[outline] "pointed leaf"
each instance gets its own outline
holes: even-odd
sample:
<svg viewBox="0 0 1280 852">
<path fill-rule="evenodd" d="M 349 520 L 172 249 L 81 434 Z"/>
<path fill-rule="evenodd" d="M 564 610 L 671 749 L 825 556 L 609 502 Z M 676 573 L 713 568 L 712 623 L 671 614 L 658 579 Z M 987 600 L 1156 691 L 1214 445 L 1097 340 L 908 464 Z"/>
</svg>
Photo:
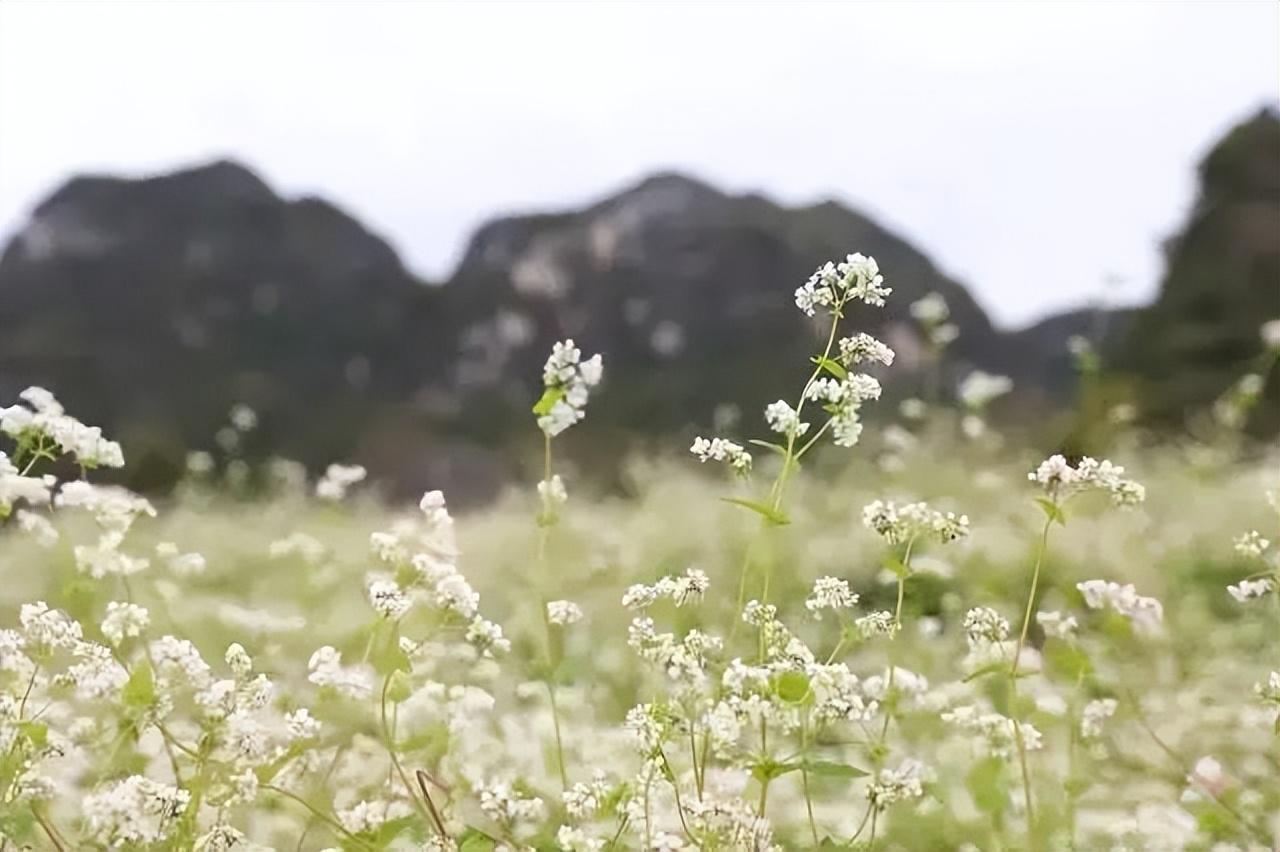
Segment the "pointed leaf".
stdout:
<svg viewBox="0 0 1280 852">
<path fill-rule="evenodd" d="M 761 515 L 769 523 L 780 526 L 789 524 L 790 522 L 786 515 L 764 504 L 739 498 L 723 497 L 723 501 L 737 505 Z"/>
<path fill-rule="evenodd" d="M 547 388 L 541 397 L 532 409 L 532 413 L 538 416 L 543 416 L 549 414 L 555 404 L 565 396 L 565 392 L 563 388 Z"/>
<path fill-rule="evenodd" d="M 818 356 L 810 358 L 811 362 L 830 373 L 838 379 L 842 381 L 847 378 L 848 373 L 845 367 L 839 363 L 829 358 Z"/>
<path fill-rule="evenodd" d="M 1066 517 L 1060 506 L 1054 502 L 1045 498 L 1036 498 L 1036 502 L 1050 520 L 1062 526 L 1066 526 Z"/>
<path fill-rule="evenodd" d="M 852 778 L 869 776 L 869 772 L 856 767 L 831 761 L 817 760 L 804 761 L 802 767 L 809 773 L 817 776 L 841 778 Z"/>
</svg>

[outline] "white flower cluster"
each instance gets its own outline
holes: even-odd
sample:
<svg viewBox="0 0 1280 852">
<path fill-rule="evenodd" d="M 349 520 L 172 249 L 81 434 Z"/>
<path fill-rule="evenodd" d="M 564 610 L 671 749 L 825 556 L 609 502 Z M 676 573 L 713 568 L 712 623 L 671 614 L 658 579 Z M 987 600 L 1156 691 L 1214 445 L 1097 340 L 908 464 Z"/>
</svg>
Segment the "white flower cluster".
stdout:
<svg viewBox="0 0 1280 852">
<path fill-rule="evenodd" d="M 584 615 L 580 605 L 568 600 L 553 600 L 546 603 L 547 620 L 551 624 L 557 626 L 567 626 L 581 621 Z"/>
<path fill-rule="evenodd" d="M 72 455 L 78 464 L 89 469 L 104 467 L 118 468 L 124 466 L 124 458 L 120 445 L 103 437 L 101 428 L 87 426 L 67 413 L 51 392 L 41 387 L 29 387 L 19 395 L 30 407 L 20 404 L 0 409 L 0 431 L 14 439 L 18 444 L 34 453 L 47 453 L 49 458 L 64 454 Z"/>
<path fill-rule="evenodd" d="M 164 841 L 177 820 L 185 812 L 191 797 L 190 792 L 138 775 L 133 775 L 108 785 L 84 799 L 82 809 L 91 834 L 100 841 L 114 847 L 123 844 L 152 844 Z"/>
<path fill-rule="evenodd" d="M 328 466 L 324 475 L 316 484 L 316 496 L 323 500 L 334 502 L 344 499 L 349 489 L 366 478 L 367 472 L 364 467 L 357 465 L 346 465 L 334 463 Z"/>
<path fill-rule="evenodd" d="M 994 400 L 1009 393 L 1013 387 L 1013 381 L 1006 376 L 989 374 L 979 369 L 968 374 L 961 382 L 958 389 L 958 396 L 964 406 L 970 410 L 979 411 L 983 410 Z"/>
<path fill-rule="evenodd" d="M 828 576 L 819 578 L 815 582 L 811 593 L 805 602 L 805 606 L 815 619 L 820 619 L 823 610 L 839 611 L 853 608 L 859 600 L 859 596 L 851 591 L 848 582 L 844 579 Z"/>
<path fill-rule="evenodd" d="M 907 760 L 895 769 L 885 768 L 876 773 L 875 780 L 867 787 L 866 798 L 874 807 L 884 808 L 897 802 L 920 798 L 924 794 L 923 786 L 924 766 L 917 761 Z"/>
<path fill-rule="evenodd" d="M 950 321 L 950 310 L 943 296 L 936 292 L 930 292 L 920 299 L 909 304 L 910 315 L 923 326 L 928 339 L 933 346 L 942 347 L 952 343 L 959 335 L 959 327 Z"/>
<path fill-rule="evenodd" d="M 1043 630 L 1046 636 L 1066 640 L 1073 639 L 1079 626 L 1075 616 L 1064 616 L 1060 611 L 1038 611 L 1036 615 L 1036 620 Z"/>
<path fill-rule="evenodd" d="M 875 259 L 858 254 L 849 254 L 845 260 L 837 264 L 828 262 L 819 268 L 806 283 L 795 291 L 795 304 L 809 316 L 814 316 L 817 307 L 827 308 L 834 314 L 850 299 L 857 299 L 874 306 L 883 306 L 885 297 L 891 294 L 892 290 L 883 286 L 883 279 Z"/>
<path fill-rule="evenodd" d="M 784 400 L 779 400 L 766 406 L 765 413 L 766 422 L 772 430 L 792 438 L 798 438 L 803 436 L 808 432 L 810 424 L 799 420 L 799 413 Z"/>
<path fill-rule="evenodd" d="M 863 524 L 883 537 L 889 544 L 899 544 L 921 536 L 932 535 L 944 544 L 969 536 L 969 520 L 967 515 L 957 515 L 951 511 L 945 513 L 932 509 L 924 501 L 900 505 L 892 501 L 875 500 L 863 508 Z"/>
<path fill-rule="evenodd" d="M 831 425 L 834 442 L 839 446 L 850 447 L 855 445 L 860 437 L 863 428 L 860 419 L 861 406 L 865 401 L 879 399 L 882 387 L 875 378 L 868 374 L 851 374 L 838 381 L 827 377 L 816 379 L 806 388 L 806 398 L 823 404 L 824 410 L 831 415 Z"/>
<path fill-rule="evenodd" d="M 342 654 L 331 646 L 326 645 L 316 650 L 308 661 L 309 681 L 317 686 L 329 688 L 349 697 L 359 699 L 367 698 L 372 693 L 373 679 L 371 670 L 364 666 L 350 667 L 342 665 Z"/>
<path fill-rule="evenodd" d="M 1153 632 L 1159 629 L 1163 619 L 1163 607 L 1157 599 L 1138 595 L 1133 584 L 1120 584 L 1110 581 L 1096 579 L 1078 583 L 1077 588 L 1083 596 L 1087 606 L 1092 609 L 1109 609 L 1130 619 L 1135 627 L 1147 632 Z"/>
<path fill-rule="evenodd" d="M 1265 596 L 1276 590 L 1277 586 L 1275 581 L 1268 577 L 1252 579 L 1245 579 L 1236 584 L 1227 586 L 1228 593 L 1238 602 L 1242 603 Z"/>
<path fill-rule="evenodd" d="M 1086 456 L 1074 467 L 1061 455 L 1053 455 L 1041 463 L 1036 470 L 1028 473 L 1028 479 L 1040 485 L 1053 500 L 1061 502 L 1078 493 L 1090 490 L 1100 490 L 1108 493 L 1113 503 L 1119 506 L 1131 506 L 1141 503 L 1145 498 L 1145 488 L 1139 483 L 1123 476 L 1126 469 L 1107 460 L 1099 461 Z"/>
<path fill-rule="evenodd" d="M 1086 739 L 1098 738 L 1102 734 L 1104 722 L 1114 714 L 1118 707 L 1118 702 L 1114 699 L 1106 698 L 1092 700 L 1086 704 L 1081 713 L 1080 728 L 1081 736 Z"/>
<path fill-rule="evenodd" d="M 1234 549 L 1241 556 L 1247 558 L 1260 558 L 1270 547 L 1271 542 L 1254 529 L 1237 537 L 1234 541 Z"/>
<path fill-rule="evenodd" d="M 1016 753 L 1017 735 L 1020 731 L 1026 751 L 1034 751 L 1043 748 L 1043 740 L 1041 732 L 1029 723 L 1016 721 L 998 713 L 985 712 L 972 705 L 963 705 L 942 713 L 941 718 L 963 730 L 977 734 L 985 745 L 985 749 L 990 755 L 1008 759 Z"/>
<path fill-rule="evenodd" d="M 708 576 L 700 569 L 690 568 L 680 577 L 666 576 L 652 585 L 634 584 L 628 588 L 622 599 L 622 605 L 630 609 L 645 609 L 660 599 L 670 598 L 676 606 L 680 607 L 691 601 L 699 601 L 711 585 Z"/>
<path fill-rule="evenodd" d="M 894 351 L 888 346 L 871 335 L 864 333 L 859 333 L 851 337 L 842 338 L 838 343 L 839 353 L 838 360 L 846 366 L 864 363 L 879 363 L 887 366 L 892 365 L 895 357 Z"/>
<path fill-rule="evenodd" d="M 43 506 L 49 504 L 53 487 L 57 481 L 52 475 L 32 476 L 24 476 L 4 452 L 0 452 L 0 519 L 7 517 L 16 503 L 22 501 L 32 506 Z"/>
<path fill-rule="evenodd" d="M 725 462 L 738 474 L 744 475 L 750 472 L 753 460 L 751 454 L 740 445 L 730 440 L 719 438 L 706 439 L 698 435 L 690 448 L 691 453 L 704 463 L 709 460 Z"/>
<path fill-rule="evenodd" d="M 581 352 L 571 338 L 555 343 L 543 370 L 543 382 L 546 390 L 542 401 L 549 403 L 543 412 L 540 408 L 537 420 L 538 427 L 550 437 L 554 437 L 584 419 L 590 390 L 600 382 L 603 373 L 602 358 L 597 354 L 586 360 L 582 360 Z"/>
</svg>

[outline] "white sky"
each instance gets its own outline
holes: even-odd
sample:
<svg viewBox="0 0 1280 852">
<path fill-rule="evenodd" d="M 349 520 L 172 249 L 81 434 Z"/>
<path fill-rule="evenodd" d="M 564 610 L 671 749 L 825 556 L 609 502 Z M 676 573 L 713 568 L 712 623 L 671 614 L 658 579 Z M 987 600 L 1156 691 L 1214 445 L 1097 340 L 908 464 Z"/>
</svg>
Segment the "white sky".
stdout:
<svg viewBox="0 0 1280 852">
<path fill-rule="evenodd" d="M 475 225 L 501 212 L 573 206 L 598 198 L 655 169 L 680 168 L 733 191 L 759 190 L 791 204 L 836 196 L 870 213 L 915 242 L 946 271 L 969 283 L 999 323 L 1014 325 L 1097 297 L 1109 277 L 1125 281 L 1113 300 L 1129 302 L 1150 296 L 1160 273 L 1159 241 L 1177 228 L 1193 196 L 1193 164 L 1225 128 L 1280 96 L 1280 5 L 1274 2 L 773 4 L 312 2 L 5 2 L 0 3 L 0 234 L 15 231 L 36 202 L 75 171 L 154 172 L 220 155 L 239 157 L 285 194 L 316 193 L 338 203 L 391 241 L 414 270 L 433 279 L 447 274 Z"/>
</svg>

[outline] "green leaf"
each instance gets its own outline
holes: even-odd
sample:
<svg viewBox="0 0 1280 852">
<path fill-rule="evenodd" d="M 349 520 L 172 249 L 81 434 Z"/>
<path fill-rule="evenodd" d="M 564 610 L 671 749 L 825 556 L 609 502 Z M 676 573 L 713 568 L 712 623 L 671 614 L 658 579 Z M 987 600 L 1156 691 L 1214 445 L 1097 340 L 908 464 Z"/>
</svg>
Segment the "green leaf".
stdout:
<svg viewBox="0 0 1280 852">
<path fill-rule="evenodd" d="M 1001 673 L 1007 673 L 1010 669 L 1010 663 L 1001 661 L 985 665 L 977 669 L 964 677 L 962 682 L 967 683 L 980 679 L 990 674 Z"/>
<path fill-rule="evenodd" d="M 47 742 L 48 728 L 45 723 L 32 721 L 25 721 L 18 725 L 20 732 L 38 749 L 44 747 Z"/>
<path fill-rule="evenodd" d="M 1048 667 L 1061 675 L 1066 679 L 1074 680 L 1092 673 L 1092 664 L 1086 652 L 1077 646 L 1061 642 L 1047 643 L 1043 653 Z"/>
<path fill-rule="evenodd" d="M 156 697 L 153 673 L 148 663 L 142 663 L 133 672 L 122 690 L 121 696 L 125 706 L 135 708 L 148 708 L 154 703 Z"/>
<path fill-rule="evenodd" d="M 802 764 L 791 762 L 779 762 L 767 759 L 752 768 L 751 774 L 754 779 L 761 782 L 772 780 L 800 769 Z"/>
<path fill-rule="evenodd" d="M 564 398 L 565 392 L 563 388 L 548 388 L 544 392 L 540 399 L 532 408 L 532 413 L 538 416 L 543 416 L 549 414 L 551 410 L 557 402 Z"/>
<path fill-rule="evenodd" d="M 398 704 L 408 699 L 412 693 L 412 684 L 409 676 L 405 671 L 397 669 L 391 674 L 386 693 L 389 701 L 394 704 Z"/>
<path fill-rule="evenodd" d="M 989 814 L 998 815 L 1004 812 L 1008 805 L 1009 799 L 1008 785 L 1004 770 L 1004 761 L 996 757 L 989 757 L 974 764 L 966 778 L 966 784 L 978 808 Z"/>
<path fill-rule="evenodd" d="M 757 439 L 750 439 L 748 443 L 761 448 L 767 449 L 781 456 L 786 457 L 787 451 L 784 446 L 774 443 Z"/>
<path fill-rule="evenodd" d="M 832 359 L 820 356 L 811 357 L 811 362 L 829 372 L 838 379 L 842 381 L 847 378 L 848 373 L 845 367 Z"/>
<path fill-rule="evenodd" d="M 1036 498 L 1036 502 L 1051 521 L 1065 527 L 1066 523 L 1066 517 L 1060 506 L 1056 503 L 1046 498 Z"/>
<path fill-rule="evenodd" d="M 905 579 L 909 577 L 911 573 L 909 567 L 892 555 L 886 555 L 882 561 L 883 566 L 901 579 Z"/>
<path fill-rule="evenodd" d="M 724 497 L 720 500 L 743 507 L 760 515 L 769 523 L 780 526 L 790 524 L 789 518 L 781 512 L 761 503 L 738 498 Z"/>
<path fill-rule="evenodd" d="M 802 767 L 809 773 L 818 776 L 847 779 L 868 776 L 869 772 L 856 767 L 831 761 L 817 760 L 803 761 Z"/>
<path fill-rule="evenodd" d="M 775 676 L 773 685 L 776 693 L 783 701 L 794 704 L 802 703 L 810 695 L 810 682 L 808 676 L 798 671 L 786 671 Z"/>
<path fill-rule="evenodd" d="M 492 838 L 477 829 L 469 828 L 457 839 L 459 852 L 493 852 L 496 848 L 496 844 Z"/>
</svg>

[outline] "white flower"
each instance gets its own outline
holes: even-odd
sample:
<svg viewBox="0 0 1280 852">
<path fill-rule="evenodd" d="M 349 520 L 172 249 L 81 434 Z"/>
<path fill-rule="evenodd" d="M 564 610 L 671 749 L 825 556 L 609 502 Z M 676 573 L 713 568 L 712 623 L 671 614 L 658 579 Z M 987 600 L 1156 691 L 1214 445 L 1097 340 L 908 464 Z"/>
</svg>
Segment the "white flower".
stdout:
<svg viewBox="0 0 1280 852">
<path fill-rule="evenodd" d="M 1065 616 L 1059 611 L 1041 611 L 1036 613 L 1037 622 L 1045 632 L 1046 636 L 1063 639 L 1073 638 L 1078 628 L 1078 624 L 1074 616 Z"/>
<path fill-rule="evenodd" d="M 126 638 L 138 637 L 148 628 L 150 623 L 148 610 L 132 603 L 110 602 L 107 607 L 107 612 L 101 625 L 102 634 L 114 645 L 118 645 Z"/>
<path fill-rule="evenodd" d="M 51 522 L 42 515 L 21 508 L 15 515 L 15 521 L 20 529 L 31 536 L 41 547 L 48 548 L 53 546 L 59 541 L 60 535 Z M 5 514 L 1 510 L 0 515 Z M 0 484 L 0 489 L 4 488 Z"/>
<path fill-rule="evenodd" d="M 566 503 L 568 498 L 567 491 L 559 474 L 555 474 L 548 480 L 540 481 L 537 486 L 538 493 L 545 507 L 553 509 Z"/>
<path fill-rule="evenodd" d="M 324 475 L 316 485 L 316 496 L 323 500 L 335 502 L 343 499 L 350 487 L 364 480 L 367 475 L 366 469 L 358 465 L 344 465 L 335 463 L 328 466 Z"/>
<path fill-rule="evenodd" d="M 400 587 L 394 580 L 378 578 L 369 582 L 367 592 L 371 606 L 379 615 L 392 620 L 397 620 L 404 616 L 412 606 L 412 599 Z"/>
<path fill-rule="evenodd" d="M 224 654 L 224 660 L 232 671 L 237 677 L 245 677 L 252 671 L 253 665 L 252 659 L 240 643 L 230 643 Z"/>
<path fill-rule="evenodd" d="M 838 344 L 840 362 L 847 366 L 866 362 L 879 363 L 889 366 L 894 362 L 895 353 L 891 348 L 871 335 L 864 333 L 860 333 L 854 336 L 841 339 Z"/>
<path fill-rule="evenodd" d="M 233 427 L 241 432 L 248 432 L 254 430 L 258 424 L 258 419 L 257 414 L 250 406 L 243 404 L 237 404 L 230 410 L 229 419 Z"/>
<path fill-rule="evenodd" d="M 938 325 L 946 321 L 950 316 L 949 308 L 943 296 L 936 292 L 930 292 L 920 299 L 913 302 L 909 305 L 909 312 L 912 317 L 926 326 Z"/>
<path fill-rule="evenodd" d="M 472 621 L 465 634 L 466 641 L 475 646 L 485 657 L 492 657 L 499 653 L 509 652 L 511 647 L 510 641 L 506 639 L 500 626 L 477 615 Z"/>
<path fill-rule="evenodd" d="M 1077 588 L 1083 595 L 1086 605 L 1093 609 L 1109 608 L 1131 620 L 1134 626 L 1147 632 L 1152 632 L 1158 629 L 1163 617 L 1163 607 L 1155 598 L 1139 596 L 1133 584 L 1120 585 L 1114 582 L 1101 580 L 1090 580 L 1076 584 Z"/>
<path fill-rule="evenodd" d="M 1237 537 L 1234 541 L 1234 549 L 1240 556 L 1248 558 L 1258 558 L 1270 547 L 1270 541 L 1262 536 L 1255 529 Z"/>
<path fill-rule="evenodd" d="M 1275 582 L 1270 578 L 1260 578 L 1252 580 L 1246 579 L 1234 585 L 1227 586 L 1227 592 L 1238 602 L 1243 603 L 1253 599 L 1262 597 L 1274 591 L 1276 587 Z"/>
<path fill-rule="evenodd" d="M 77 463 L 86 468 L 123 466 L 124 460 L 120 445 L 103 437 L 101 429 L 88 426 L 66 413 L 51 392 L 39 387 L 29 387 L 19 395 L 31 408 L 20 405 L 0 409 L 0 431 L 19 441 L 28 441 L 74 456 Z"/>
<path fill-rule="evenodd" d="M 1010 392 L 1014 386 L 1012 380 L 1005 376 L 993 375 L 980 370 L 976 370 L 967 375 L 958 388 L 958 395 L 962 403 L 969 409 L 980 410 L 984 408 L 993 400 Z"/>
<path fill-rule="evenodd" d="M 1061 501 L 1086 490 L 1101 490 L 1107 492 L 1116 506 L 1131 506 L 1142 502 L 1145 498 L 1145 488 L 1137 482 L 1123 477 L 1125 469 L 1106 460 L 1100 462 L 1090 457 L 1085 457 L 1073 468 L 1062 455 L 1053 455 L 1041 463 L 1036 470 L 1028 473 L 1028 479 L 1039 484 L 1054 501 Z"/>
<path fill-rule="evenodd" d="M 881 769 L 866 790 L 866 797 L 876 808 L 884 808 L 893 803 L 921 797 L 923 793 L 922 777 L 923 767 L 918 761 L 908 760 L 895 769 Z"/>
<path fill-rule="evenodd" d="M 508 828 L 518 825 L 533 822 L 542 818 L 545 809 L 542 800 L 536 797 L 527 797 L 514 790 L 506 781 L 480 785 L 478 789 L 480 808 L 489 818 Z"/>
<path fill-rule="evenodd" d="M 750 472 L 752 464 L 752 456 L 740 445 L 726 439 L 716 438 L 708 440 L 699 435 L 690 448 L 690 452 L 699 458 L 700 462 L 711 460 L 727 462 L 734 471 L 740 474 L 745 474 Z"/>
<path fill-rule="evenodd" d="M 1114 714 L 1118 706 L 1117 700 L 1108 698 L 1093 700 L 1087 703 L 1083 709 L 1080 724 L 1081 736 L 1086 739 L 1095 738 L 1101 735 L 1103 722 Z"/>
<path fill-rule="evenodd" d="M 547 619 L 550 624 L 558 626 L 566 626 L 580 621 L 583 617 L 583 612 L 577 604 L 568 600 L 556 600 L 546 603 Z"/>
<path fill-rule="evenodd" d="M 323 646 L 313 653 L 308 664 L 309 673 L 308 680 L 318 686 L 331 688 L 342 694 L 358 699 L 368 698 L 372 691 L 372 679 L 367 670 L 344 667 L 341 663 L 341 654 L 331 646 Z"/>
<path fill-rule="evenodd" d="M 82 630 L 79 623 L 71 619 L 61 611 L 50 609 L 43 600 L 21 606 L 19 620 L 28 643 L 38 648 L 49 649 L 68 649 L 76 646 L 82 636 Z"/>
<path fill-rule="evenodd" d="M 997 643 L 1002 642 L 1009 637 L 1009 623 L 996 611 L 987 607 L 979 607 L 968 610 L 964 619 L 963 626 L 970 646 L 982 643 Z"/>
<path fill-rule="evenodd" d="M 1275 350 L 1280 350 L 1280 319 L 1275 319 L 1265 322 L 1260 329 L 1260 335 L 1264 344 L 1268 349 Z"/>
<path fill-rule="evenodd" d="M 797 412 L 784 400 L 779 400 L 768 405 L 765 410 L 765 418 L 768 425 L 776 432 L 795 437 L 801 437 L 809 430 L 809 424 L 800 422 Z"/>
<path fill-rule="evenodd" d="M 892 501 L 875 500 L 863 508 L 863 524 L 880 535 L 890 544 L 900 544 L 921 535 L 934 535 L 944 544 L 969 536 L 969 520 L 967 515 L 956 515 L 951 512 L 944 513 L 930 508 L 927 504 L 920 502 L 900 505 Z"/>
<path fill-rule="evenodd" d="M 822 610 L 827 609 L 838 611 L 851 608 L 857 604 L 859 596 L 851 592 L 847 580 L 828 576 L 817 579 L 814 584 L 811 594 L 805 601 L 805 606 L 814 617 L 820 619 Z"/>
<path fill-rule="evenodd" d="M 90 834 L 102 842 L 112 845 L 154 844 L 163 841 L 185 811 L 190 799 L 190 792 L 154 781 L 143 776 L 135 775 L 108 785 L 98 792 L 85 797 L 82 804 L 82 812 Z"/>
<path fill-rule="evenodd" d="M 878 611 L 855 620 L 855 627 L 862 638 L 867 639 L 877 636 L 886 635 L 893 635 L 900 627 L 891 611 Z"/>
<path fill-rule="evenodd" d="M 603 373 L 602 357 L 598 354 L 585 361 L 581 360 L 581 353 L 571 338 L 556 343 L 543 368 L 544 401 L 552 401 L 548 409 L 538 409 L 537 423 L 540 429 L 550 437 L 554 437 L 584 419 L 586 406 L 589 400 L 589 391 L 601 381 Z"/>
</svg>

